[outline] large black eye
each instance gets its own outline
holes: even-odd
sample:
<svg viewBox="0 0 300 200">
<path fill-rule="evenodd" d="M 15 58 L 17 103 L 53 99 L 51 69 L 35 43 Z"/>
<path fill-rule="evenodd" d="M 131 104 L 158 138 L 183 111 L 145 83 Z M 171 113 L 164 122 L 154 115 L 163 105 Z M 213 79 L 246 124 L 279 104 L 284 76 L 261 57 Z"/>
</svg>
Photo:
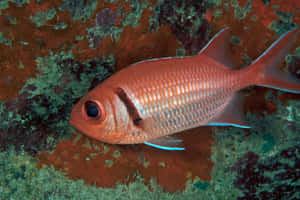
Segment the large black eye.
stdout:
<svg viewBox="0 0 300 200">
<path fill-rule="evenodd" d="M 88 117 L 95 118 L 100 116 L 101 118 L 101 111 L 98 105 L 98 104 L 93 101 L 88 101 L 86 102 L 85 103 L 85 111 Z"/>
</svg>

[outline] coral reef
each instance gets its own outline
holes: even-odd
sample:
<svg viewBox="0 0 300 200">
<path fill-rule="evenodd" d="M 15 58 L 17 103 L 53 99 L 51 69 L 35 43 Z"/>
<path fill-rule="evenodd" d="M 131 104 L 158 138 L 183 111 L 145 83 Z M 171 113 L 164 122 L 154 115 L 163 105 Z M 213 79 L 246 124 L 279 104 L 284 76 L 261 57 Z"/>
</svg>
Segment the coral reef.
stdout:
<svg viewBox="0 0 300 200">
<path fill-rule="evenodd" d="M 105 189 L 93 186 L 86 185 L 82 180 L 72 181 L 59 172 L 47 167 L 37 170 L 36 165 L 37 161 L 24 152 L 17 153 L 12 149 L 10 149 L 9 153 L 4 152 L 0 152 L 0 199 L 50 199 L 63 200 L 70 199 L 74 200 L 87 199 L 115 200 L 120 199 L 173 199 L 184 198 L 184 195 L 172 194 L 163 192 L 153 179 L 150 186 L 145 186 L 143 183 L 143 179 L 138 175 L 134 177 L 134 181 L 127 185 L 123 185 L 119 184 L 110 189 Z"/>
<path fill-rule="evenodd" d="M 173 1 L 167 0 L 163 0 L 158 3 L 153 9 L 154 13 L 153 17 L 149 20 L 151 21 L 150 28 L 153 29 L 157 29 L 157 27 L 164 25 L 168 25 L 171 29 L 172 33 L 176 35 L 176 37 L 183 45 L 185 49 L 190 54 L 194 54 L 198 52 L 208 41 L 209 31 L 209 25 L 205 15 L 206 11 L 212 8 L 216 5 L 213 1 L 207 1 L 203 0 L 197 1 L 189 0 L 185 1 L 177 0 Z"/>
<path fill-rule="evenodd" d="M 233 170 L 238 172 L 237 179 L 234 183 L 235 186 L 244 192 L 245 190 L 244 195 L 238 198 L 239 200 L 246 199 L 296 199 L 298 198 L 300 186 L 297 182 L 300 177 L 299 171 L 300 163 L 299 164 L 300 157 L 298 153 L 300 151 L 300 147 L 295 146 L 284 150 L 276 155 L 268 157 L 262 160 L 258 158 L 260 156 L 252 152 L 247 153 L 234 165 Z"/>
<path fill-rule="evenodd" d="M 244 195 L 238 199 L 298 199 L 300 194 L 298 191 L 300 186 L 297 182 L 300 176 L 299 171 L 300 164 L 299 161 L 299 146 L 300 138 L 298 134 L 300 127 L 300 105 L 298 101 L 290 101 L 284 108 L 281 103 L 277 102 L 279 114 L 269 116 L 264 119 L 266 125 L 260 125 L 257 133 L 265 133 L 263 136 L 264 141 L 260 151 L 254 152 L 249 151 L 242 156 L 235 164 L 232 169 L 237 172 L 237 178 L 234 183 L 236 187 L 244 191 Z M 270 127 L 272 123 L 276 123 L 272 129 Z"/>
<path fill-rule="evenodd" d="M 212 147 L 217 151 L 213 156 L 215 164 L 222 163 L 222 173 L 226 174 L 230 180 L 230 184 L 239 189 L 234 199 L 297 199 L 299 196 L 299 183 L 296 182 L 299 178 L 299 155 L 298 153 L 300 138 L 297 134 L 300 129 L 299 116 L 300 118 L 300 106 L 299 101 L 289 101 L 286 105 L 276 101 L 277 107 L 277 111 L 272 114 L 268 114 L 262 117 L 248 113 L 248 117 L 253 125 L 252 129 L 246 132 L 233 128 L 227 129 L 223 131 L 218 130 L 215 136 L 216 146 Z M 213 173 L 216 171 L 214 167 Z"/>
<path fill-rule="evenodd" d="M 109 145 L 88 138 L 78 133 L 68 125 L 69 114 L 75 102 L 87 92 L 113 73 L 135 62 L 151 58 L 182 55 L 194 55 L 206 44 L 211 36 L 227 25 L 231 29 L 231 50 L 234 55 L 234 61 L 244 68 L 257 57 L 277 38 L 283 33 L 300 25 L 300 6 L 298 0 L 203 0 L 199 1 L 139 0 L 59 0 L 55 1 L 27 0 L 2 0 L 0 4 L 0 122 L 0 199 L 43 199 L 47 197 L 55 199 L 243 199 L 299 199 L 299 146 L 300 112 L 299 95 L 285 93 L 269 89 L 254 87 L 246 89 L 247 97 L 244 105 L 252 130 L 244 130 L 236 128 L 197 128 L 180 134 L 187 148 L 186 152 L 169 152 L 161 151 L 142 145 Z M 283 69 L 300 77 L 299 52 L 300 40 L 298 39 L 290 55 L 286 57 L 286 65 L 282 65 Z M 172 191 L 176 193 L 168 193 L 162 190 Z"/>
<path fill-rule="evenodd" d="M 213 164 L 210 160 L 211 153 L 210 149 L 213 142 L 210 137 L 211 133 L 207 130 L 203 130 L 200 135 L 197 130 L 185 132 L 181 135 L 187 134 L 184 138 L 186 144 L 187 150 L 183 152 L 176 152 L 162 151 L 143 145 L 116 145 L 104 144 L 98 141 L 90 139 L 80 134 L 74 136 L 69 140 L 63 141 L 55 147 L 54 152 L 50 153 L 46 152 L 42 153 L 38 156 L 40 167 L 44 164 L 53 166 L 54 168 L 63 170 L 70 178 L 75 179 L 79 177 L 84 179 L 86 183 L 106 187 L 114 186 L 118 182 L 126 183 L 126 177 L 133 174 L 137 171 L 145 178 L 146 184 L 152 177 L 156 177 L 158 184 L 169 191 L 184 190 L 189 182 L 189 180 L 195 180 L 210 181 L 210 174 Z"/>
<path fill-rule="evenodd" d="M 53 54 L 48 57 L 40 57 L 35 61 L 38 63 L 37 68 L 39 75 L 33 78 L 28 79 L 26 83 L 19 92 L 19 97 L 13 100 L 1 103 L 1 109 L 0 118 L 2 122 L 0 129 L 1 134 L 0 146 L 2 150 L 7 148 L 13 143 L 17 149 L 22 146 L 25 150 L 34 154 L 43 149 L 52 149 L 58 138 L 70 133 L 68 122 L 69 116 L 72 106 L 69 102 L 74 102 L 83 95 L 91 88 L 100 83 L 103 79 L 109 75 L 109 69 L 113 64 L 113 58 L 100 60 L 96 59 L 81 63 L 74 61 L 72 55 L 68 53 L 61 52 L 60 54 Z"/>
</svg>

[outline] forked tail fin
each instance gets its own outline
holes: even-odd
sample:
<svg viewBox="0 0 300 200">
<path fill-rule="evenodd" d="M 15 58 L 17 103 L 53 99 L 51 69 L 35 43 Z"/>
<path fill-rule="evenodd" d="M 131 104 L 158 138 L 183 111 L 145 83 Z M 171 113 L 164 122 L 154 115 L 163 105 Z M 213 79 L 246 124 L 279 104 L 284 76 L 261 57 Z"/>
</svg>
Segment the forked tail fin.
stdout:
<svg viewBox="0 0 300 200">
<path fill-rule="evenodd" d="M 288 92 L 295 93 L 300 93 L 300 80 L 287 73 L 286 73 L 279 69 L 281 63 L 283 62 L 284 58 L 289 52 L 296 40 L 299 29 L 296 28 L 284 34 L 278 39 L 260 56 L 249 66 L 249 70 L 257 74 L 256 85 L 272 88 Z"/>
</svg>

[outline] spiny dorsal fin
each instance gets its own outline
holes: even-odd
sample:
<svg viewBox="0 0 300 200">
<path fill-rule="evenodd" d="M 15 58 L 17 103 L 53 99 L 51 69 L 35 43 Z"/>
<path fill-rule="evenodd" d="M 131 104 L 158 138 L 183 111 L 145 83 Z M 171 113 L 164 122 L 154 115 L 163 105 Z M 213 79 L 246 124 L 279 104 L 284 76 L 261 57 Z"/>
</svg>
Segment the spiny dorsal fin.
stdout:
<svg viewBox="0 0 300 200">
<path fill-rule="evenodd" d="M 232 69 L 236 69 L 237 67 L 235 63 L 233 61 L 230 48 L 230 32 L 228 27 L 224 28 L 215 35 L 208 43 L 198 54 L 199 55 L 205 55 L 228 67 Z"/>
</svg>

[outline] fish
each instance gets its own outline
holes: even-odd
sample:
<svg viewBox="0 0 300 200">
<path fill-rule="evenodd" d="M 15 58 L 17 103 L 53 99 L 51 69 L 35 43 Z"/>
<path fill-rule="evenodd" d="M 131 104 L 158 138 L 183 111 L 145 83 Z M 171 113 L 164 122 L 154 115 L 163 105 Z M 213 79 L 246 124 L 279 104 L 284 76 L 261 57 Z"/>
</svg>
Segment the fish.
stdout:
<svg viewBox="0 0 300 200">
<path fill-rule="evenodd" d="M 253 85 L 276 89 L 286 92 L 300 94 L 300 80 L 288 73 L 281 70 L 280 65 L 293 46 L 297 38 L 298 28 L 293 29 L 279 37 L 270 47 L 247 67 L 239 69 L 233 61 L 229 47 L 230 37 L 230 29 L 226 27 L 219 31 L 205 46 L 199 53 L 193 56 L 171 57 L 146 60 L 135 63 L 117 72 L 89 92 L 75 104 L 70 116 L 70 124 L 87 136 L 106 143 L 117 144 L 138 144 L 142 143 L 157 148 L 167 150 L 184 150 L 183 140 L 177 138 L 175 133 L 201 126 L 232 126 L 242 128 L 251 128 L 243 115 L 243 96 L 241 90 Z"/>
</svg>

